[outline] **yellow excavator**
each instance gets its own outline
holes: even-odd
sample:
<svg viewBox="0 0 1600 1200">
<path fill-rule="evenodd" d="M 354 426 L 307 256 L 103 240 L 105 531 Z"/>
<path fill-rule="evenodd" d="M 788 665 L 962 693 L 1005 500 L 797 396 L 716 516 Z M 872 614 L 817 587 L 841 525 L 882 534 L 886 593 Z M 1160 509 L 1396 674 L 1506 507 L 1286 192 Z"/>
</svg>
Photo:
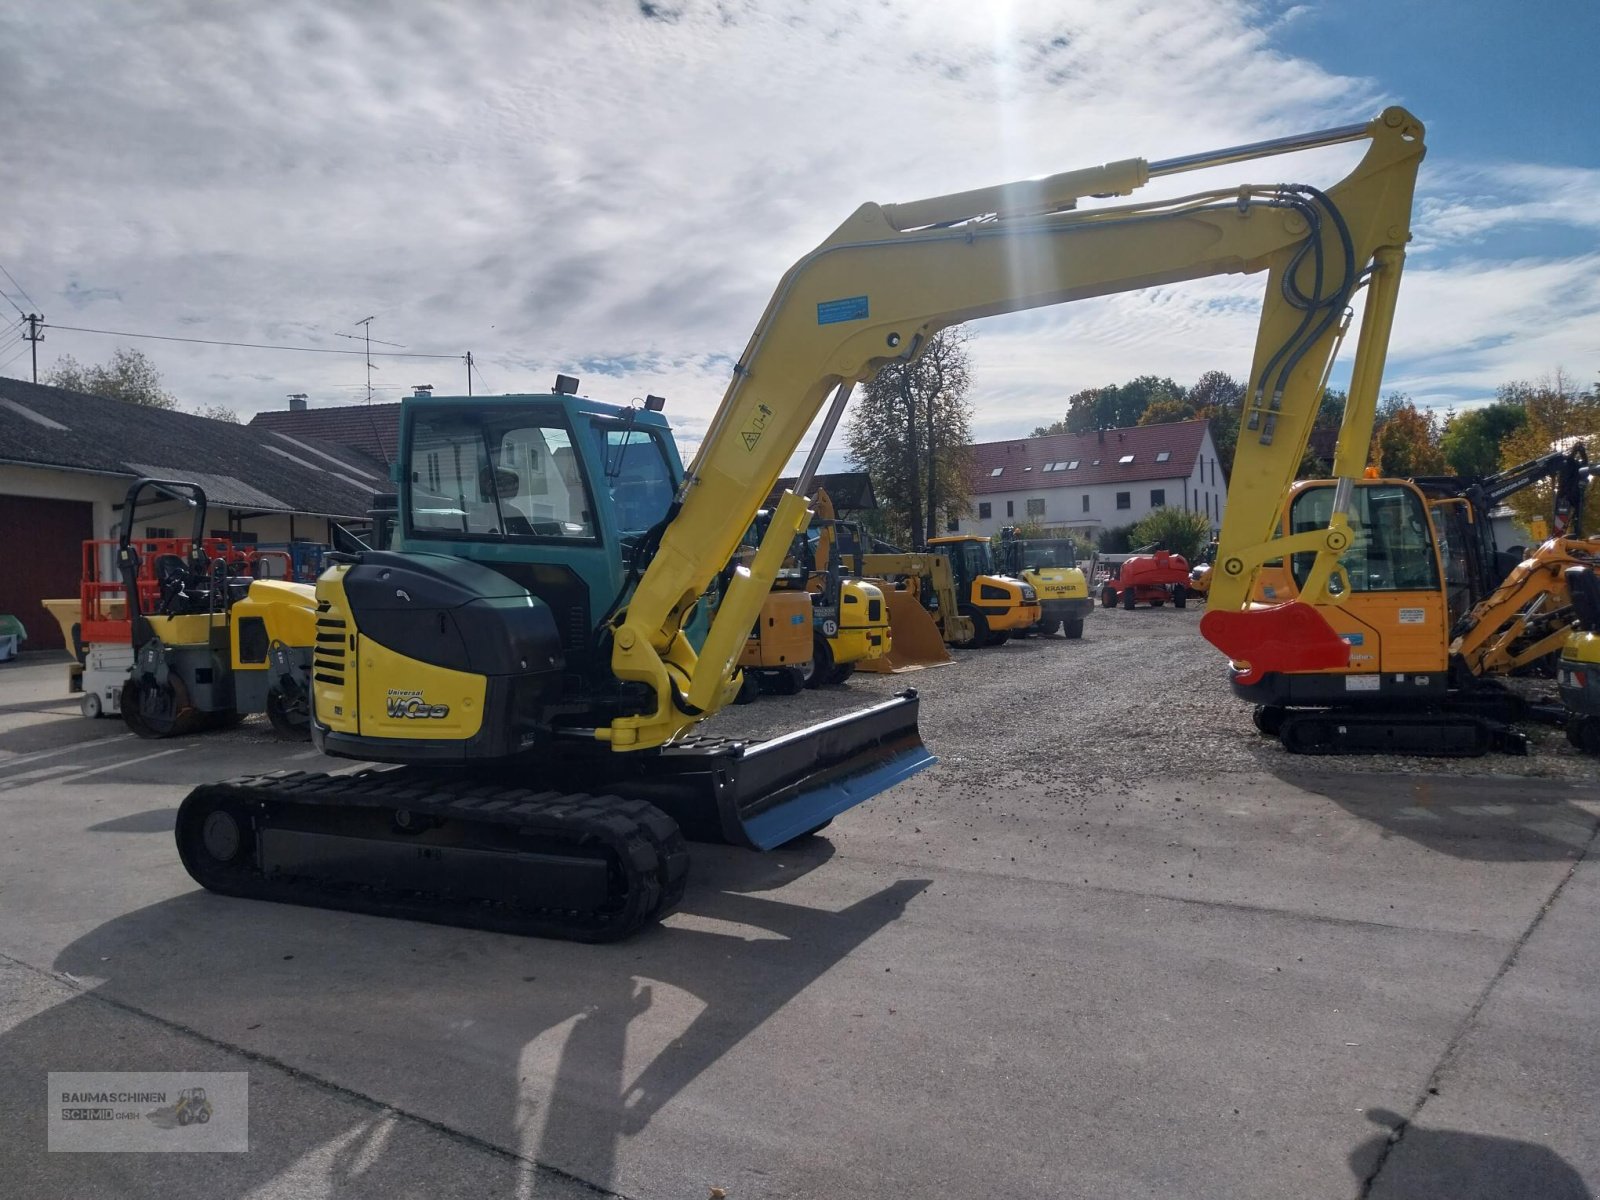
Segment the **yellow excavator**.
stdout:
<svg viewBox="0 0 1600 1200">
<path fill-rule="evenodd" d="M 1567 583 L 1576 616 L 1575 627 L 1571 629 L 1560 655 L 1558 669 L 1558 686 L 1566 712 L 1566 736 L 1573 747 L 1589 754 L 1600 755 L 1600 574 L 1587 567 L 1569 567 L 1566 572 Z"/>
<path fill-rule="evenodd" d="M 1349 672 L 1291 672 L 1257 681 L 1235 680 L 1235 692 L 1253 701 L 1256 727 L 1299 753 L 1381 752 L 1433 755 L 1478 754 L 1492 748 L 1525 754 L 1528 741 L 1508 723 L 1535 710 L 1496 680 L 1555 656 L 1566 641 L 1574 613 L 1567 582 L 1569 568 L 1600 564 L 1600 539 L 1579 537 L 1588 460 L 1580 445 L 1569 452 L 1552 453 L 1483 478 L 1381 479 L 1371 467 L 1355 482 L 1351 546 L 1340 559 L 1354 592 L 1340 612 L 1340 635 L 1349 647 Z M 1561 532 L 1519 561 L 1497 550 L 1489 513 L 1509 496 L 1548 480 L 1553 481 L 1551 527 Z M 1289 490 L 1279 534 L 1285 537 L 1325 527 L 1339 486 L 1335 480 L 1298 481 Z M 1265 563 L 1255 582 L 1255 597 L 1282 604 L 1297 597 L 1309 566 L 1302 555 L 1288 554 Z"/>
<path fill-rule="evenodd" d="M 394 480 L 399 487 L 393 549 L 342 556 L 318 581 L 312 735 L 330 755 L 403 764 L 401 770 L 258 776 L 198 787 L 182 802 L 175 831 L 184 866 L 207 888 L 230 894 L 594 941 L 623 937 L 666 912 L 681 896 L 688 875 L 684 835 L 769 850 L 810 832 L 933 761 L 917 732 L 915 692 L 757 744 L 694 733 L 741 685 L 735 662 L 794 537 L 809 521 L 805 499 L 854 386 L 891 363 L 914 360 L 938 330 L 967 320 L 1224 273 L 1263 273 L 1266 282 L 1251 388 L 1243 418 L 1211 619 L 1219 609 L 1242 610 L 1288 483 L 1303 454 L 1326 370 L 1354 292 L 1370 290 L 1345 420 L 1365 453 L 1406 241 L 1423 127 L 1408 112 L 1392 107 L 1370 122 L 1154 162 L 1136 159 L 897 205 L 864 204 L 780 280 L 688 470 L 679 470 L 656 405 L 622 410 L 576 396 L 577 380 L 559 376 L 553 395 L 405 399 Z M 1289 540 L 1313 557 L 1304 604 L 1316 627 L 1299 617 L 1229 611 L 1240 623 L 1221 633 L 1261 672 L 1347 650 L 1312 604 L 1329 604 L 1327 579 L 1348 544 L 1347 504 L 1337 504 L 1328 529 Z M 1173 198 L 1078 205 L 1091 198 L 1132 196 L 1152 178 L 1354 141 L 1366 152 L 1348 176 L 1327 189 L 1283 182 L 1238 183 Z M 736 568 L 699 651 L 684 631 L 807 430 L 823 414 L 793 490 L 774 509 L 767 534 L 749 566 Z"/>
</svg>

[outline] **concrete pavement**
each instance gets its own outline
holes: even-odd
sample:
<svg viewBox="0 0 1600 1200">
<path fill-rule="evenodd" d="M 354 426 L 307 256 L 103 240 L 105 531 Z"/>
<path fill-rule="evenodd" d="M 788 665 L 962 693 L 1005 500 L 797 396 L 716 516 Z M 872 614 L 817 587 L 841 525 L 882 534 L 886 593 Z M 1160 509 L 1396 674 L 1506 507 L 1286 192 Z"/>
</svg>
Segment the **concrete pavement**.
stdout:
<svg viewBox="0 0 1600 1200">
<path fill-rule="evenodd" d="M 216 897 L 196 890 L 172 851 L 171 814 L 190 785 L 243 771 L 316 764 L 260 725 L 165 744 L 130 740 L 110 721 L 88 725 L 32 665 L 0 675 L 0 1188 L 17 1196 L 619 1195 L 645 1197 L 940 1196 L 1591 1196 L 1600 1180 L 1597 821 L 1595 781 L 1498 776 L 1369 775 L 1278 757 L 1255 769 L 1045 786 L 1026 763 L 944 764 L 838 820 L 825 836 L 767 858 L 698 846 L 690 896 L 666 925 L 618 947 L 580 947 Z M 43 1145 L 45 1071 L 240 1069 L 251 1072 L 251 1152 L 242 1156 L 49 1155 Z M 922 680 L 926 691 L 979 687 L 1006 659 L 973 655 Z M 950 760 L 978 759 L 984 749 L 934 707 L 924 733 Z M 1093 649 L 1060 641 L 1019 648 L 1047 662 Z"/>
</svg>

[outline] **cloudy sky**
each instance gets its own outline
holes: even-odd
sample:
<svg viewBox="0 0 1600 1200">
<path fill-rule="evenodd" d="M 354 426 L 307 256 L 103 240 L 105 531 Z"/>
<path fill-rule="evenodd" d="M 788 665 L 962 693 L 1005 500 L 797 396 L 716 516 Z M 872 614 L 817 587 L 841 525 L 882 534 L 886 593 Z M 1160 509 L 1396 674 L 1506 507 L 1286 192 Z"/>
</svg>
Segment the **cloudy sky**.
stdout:
<svg viewBox="0 0 1600 1200">
<path fill-rule="evenodd" d="M 365 400 L 367 373 L 360 355 L 302 354 L 103 336 L 64 327 L 351 350 L 366 316 L 374 338 L 447 359 L 376 358 L 375 395 L 394 400 L 418 383 L 464 392 L 464 352 L 475 354 L 477 391 L 545 390 L 557 369 L 583 376 L 585 394 L 621 402 L 656 391 L 692 446 L 780 273 L 865 200 L 899 201 L 1134 156 L 1153 159 L 1365 119 L 1393 102 L 1427 121 L 1429 148 L 1386 386 L 1440 407 L 1489 399 L 1498 384 L 1563 369 L 1588 382 L 1600 364 L 1600 155 L 1590 69 L 1600 18 L 1593 0 L 1547 0 L 1536 24 L 1489 0 L 1258 0 L 994 0 L 600 0 L 283 2 L 264 4 L 58 1 L 0 12 L 0 182 L 9 219 L 1 226 L 0 374 L 27 377 L 27 348 L 14 340 L 19 311 L 42 311 L 50 325 L 39 362 L 105 360 L 120 344 L 145 351 L 186 406 L 226 403 L 246 416 L 305 391 L 315 407 Z M 1151 372 L 1190 382 L 1208 368 L 1247 373 L 1259 278 L 1202 281 L 980 324 L 973 345 L 978 436 L 1004 438 L 1060 416 L 1070 392 Z M 1360 154 L 1343 147 L 1175 181 L 1171 192 L 1219 182 L 1336 182 Z"/>
</svg>

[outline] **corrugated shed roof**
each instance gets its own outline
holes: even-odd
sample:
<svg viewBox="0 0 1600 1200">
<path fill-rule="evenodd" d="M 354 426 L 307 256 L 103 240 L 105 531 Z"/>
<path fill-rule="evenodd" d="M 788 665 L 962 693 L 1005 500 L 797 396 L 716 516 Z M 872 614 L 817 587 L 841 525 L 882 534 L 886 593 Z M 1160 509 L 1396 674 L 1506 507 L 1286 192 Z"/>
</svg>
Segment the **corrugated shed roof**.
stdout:
<svg viewBox="0 0 1600 1200">
<path fill-rule="evenodd" d="M 358 449 L 384 463 L 392 461 L 397 455 L 401 404 L 396 402 L 339 406 L 319 409 L 308 408 L 300 411 L 276 410 L 258 413 L 251 420 L 250 425 L 297 437 L 309 437 Z"/>
<path fill-rule="evenodd" d="M 200 482 L 212 502 L 232 507 L 354 518 L 365 516 L 373 493 L 388 490 L 386 467 L 379 461 L 349 446 L 307 438 L 284 440 L 268 430 L 0 377 L 0 461 L 128 476 L 149 475 Z"/>
<path fill-rule="evenodd" d="M 976 444 L 971 447 L 972 490 L 974 495 L 1113 483 L 1185 478 L 1192 472 L 1203 445 L 1207 424 L 1203 419 L 1078 434 L 1059 434 Z"/>
</svg>

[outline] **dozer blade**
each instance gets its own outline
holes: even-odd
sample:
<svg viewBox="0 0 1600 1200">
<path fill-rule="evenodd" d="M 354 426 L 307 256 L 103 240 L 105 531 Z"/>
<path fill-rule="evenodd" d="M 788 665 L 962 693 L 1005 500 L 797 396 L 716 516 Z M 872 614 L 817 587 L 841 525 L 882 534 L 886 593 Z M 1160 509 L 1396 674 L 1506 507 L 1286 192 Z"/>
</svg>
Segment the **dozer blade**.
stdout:
<svg viewBox="0 0 1600 1200">
<path fill-rule="evenodd" d="M 840 814 L 938 761 L 923 743 L 917 728 L 918 698 L 913 688 L 890 700 L 762 742 L 745 742 L 714 737 L 694 737 L 650 755 L 610 755 L 633 769 L 628 777 L 609 779 L 604 786 L 617 794 L 646 801 L 671 815 L 690 840 L 722 842 L 767 851 L 818 829 Z"/>
<path fill-rule="evenodd" d="M 888 653 L 876 659 L 860 661 L 857 665 L 859 671 L 878 673 L 899 673 L 948 664 L 953 662 L 934 619 L 922 606 L 914 592 L 894 589 L 891 584 L 881 584 L 886 599 L 890 621 L 891 643 Z"/>
</svg>

